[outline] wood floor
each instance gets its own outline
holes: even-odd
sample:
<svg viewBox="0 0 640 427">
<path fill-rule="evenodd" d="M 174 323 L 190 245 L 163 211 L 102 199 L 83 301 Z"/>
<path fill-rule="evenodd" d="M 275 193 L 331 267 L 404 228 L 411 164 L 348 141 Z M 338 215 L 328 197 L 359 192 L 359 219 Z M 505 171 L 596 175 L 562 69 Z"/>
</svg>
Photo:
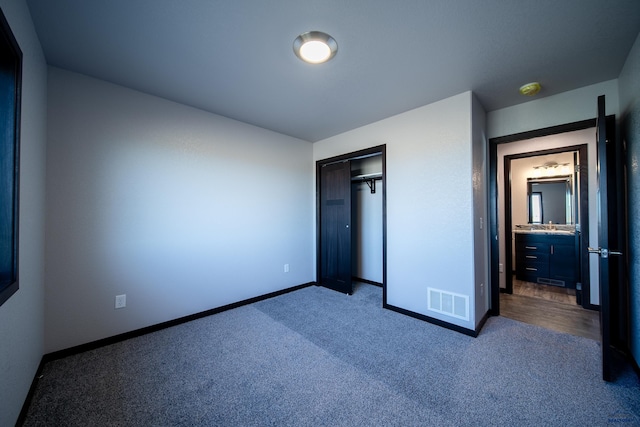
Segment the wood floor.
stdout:
<svg viewBox="0 0 640 427">
<path fill-rule="evenodd" d="M 575 291 L 551 286 L 519 281 L 514 279 L 513 286 L 513 294 L 500 293 L 500 315 L 516 320 L 561 332 L 584 337 L 600 341 L 600 333 L 599 312 L 585 309 L 576 304 Z"/>
</svg>

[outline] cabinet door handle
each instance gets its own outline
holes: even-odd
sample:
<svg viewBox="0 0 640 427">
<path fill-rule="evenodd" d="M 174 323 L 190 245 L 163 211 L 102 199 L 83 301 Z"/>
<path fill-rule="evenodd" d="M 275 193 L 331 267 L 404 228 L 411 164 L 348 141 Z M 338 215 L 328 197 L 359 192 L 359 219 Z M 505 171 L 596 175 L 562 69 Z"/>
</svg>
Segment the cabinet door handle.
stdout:
<svg viewBox="0 0 640 427">
<path fill-rule="evenodd" d="M 537 259 L 537 256 L 526 255 L 526 258 L 531 259 Z"/>
<path fill-rule="evenodd" d="M 553 256 L 554 252 L 554 245 L 552 245 L 550 246 L 551 250 L 551 253 Z"/>
<path fill-rule="evenodd" d="M 525 246 L 526 250 L 527 249 L 537 250 L 537 247 L 531 246 Z"/>
<path fill-rule="evenodd" d="M 537 271 L 537 268 L 526 267 L 526 270 L 533 271 Z"/>
</svg>

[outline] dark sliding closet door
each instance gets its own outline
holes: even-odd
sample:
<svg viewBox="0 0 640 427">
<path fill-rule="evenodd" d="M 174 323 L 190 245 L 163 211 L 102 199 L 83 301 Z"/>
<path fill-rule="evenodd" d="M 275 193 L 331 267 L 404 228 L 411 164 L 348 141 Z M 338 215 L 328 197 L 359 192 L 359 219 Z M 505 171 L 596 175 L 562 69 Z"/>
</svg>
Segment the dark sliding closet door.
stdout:
<svg viewBox="0 0 640 427">
<path fill-rule="evenodd" d="M 352 282 L 351 247 L 351 230 L 350 226 L 351 214 L 351 166 L 349 161 L 324 165 L 320 169 L 321 180 L 320 185 L 320 285 L 349 294 L 353 293 Z"/>
</svg>

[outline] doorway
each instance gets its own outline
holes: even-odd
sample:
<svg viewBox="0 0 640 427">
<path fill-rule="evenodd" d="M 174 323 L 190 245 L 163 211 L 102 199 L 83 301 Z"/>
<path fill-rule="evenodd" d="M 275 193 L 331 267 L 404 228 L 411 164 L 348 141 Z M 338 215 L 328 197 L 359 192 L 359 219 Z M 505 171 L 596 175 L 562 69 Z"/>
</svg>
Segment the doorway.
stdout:
<svg viewBox="0 0 640 427">
<path fill-rule="evenodd" d="M 588 267 L 588 261 L 581 262 L 580 255 L 589 245 L 589 207 L 587 143 L 581 145 L 517 153 L 504 156 L 504 254 L 504 292 L 513 294 L 515 280 L 566 289 L 565 294 L 574 295 L 575 303 L 590 309 L 590 285 L 588 268 L 582 272 L 581 265 Z M 525 253 L 522 249 L 518 250 L 518 243 L 534 239 L 552 253 L 539 254 L 542 248 Z M 563 251 L 562 258 L 559 250 Z"/>
<path fill-rule="evenodd" d="M 588 153 L 595 141 L 595 119 L 503 137 L 490 140 L 490 190 L 492 195 L 491 206 L 492 248 L 491 315 L 501 315 L 501 299 L 514 294 L 514 282 L 520 288 L 524 282 L 534 283 L 525 291 L 545 293 L 542 298 L 563 300 L 568 292 L 562 291 L 565 295 L 546 294 L 546 290 L 561 291 L 553 286 L 574 288 L 573 307 L 566 308 L 583 311 L 587 319 L 578 323 L 596 323 L 592 328 L 597 330 L 597 313 L 586 309 L 597 309 L 597 305 L 592 304 L 592 298 L 597 289 L 591 289 L 593 273 L 590 269 L 587 251 L 590 242 L 589 191 L 590 185 Z M 570 240 L 572 231 L 575 241 L 573 247 L 565 244 L 562 248 L 573 252 L 575 265 L 563 263 L 570 269 L 575 268 L 575 283 L 564 277 L 553 278 L 548 272 L 530 276 L 520 273 L 525 277 L 518 277 L 517 271 L 516 240 L 514 229 L 524 227 L 523 233 L 534 234 L 539 231 L 550 235 L 544 229 L 548 227 L 561 234 L 567 228 L 565 240 Z M 572 156 L 575 152 L 575 162 L 548 162 L 547 168 L 561 167 L 560 163 L 576 163 L 577 168 L 559 173 L 559 168 L 544 173 L 551 177 L 560 175 L 569 176 L 568 180 L 575 189 L 575 203 L 570 209 L 575 218 L 574 225 L 557 225 L 558 220 L 570 212 L 564 211 L 553 217 L 551 226 L 540 217 L 535 218 L 530 215 L 543 214 L 530 209 L 534 196 L 540 196 L 533 185 L 544 180 L 534 180 L 533 168 L 545 166 L 545 156 Z M 522 159 L 525 164 L 528 158 L 532 167 L 528 178 L 520 178 L 517 204 L 520 211 L 514 218 L 512 188 L 512 166 Z M 549 268 L 546 259 L 537 260 L 544 264 L 542 268 Z M 543 308 L 545 301 L 537 301 Z M 531 271 L 539 267 L 531 265 Z M 549 307 L 558 301 L 548 303 Z M 591 205 L 596 200 L 592 196 Z M 592 166 L 591 173 L 596 172 Z"/>
<path fill-rule="evenodd" d="M 367 283 L 383 287 L 383 304 L 386 300 L 386 145 L 381 145 L 367 149 L 317 161 L 316 166 L 317 246 L 317 284 L 343 293 L 352 294 L 356 283 Z"/>
</svg>

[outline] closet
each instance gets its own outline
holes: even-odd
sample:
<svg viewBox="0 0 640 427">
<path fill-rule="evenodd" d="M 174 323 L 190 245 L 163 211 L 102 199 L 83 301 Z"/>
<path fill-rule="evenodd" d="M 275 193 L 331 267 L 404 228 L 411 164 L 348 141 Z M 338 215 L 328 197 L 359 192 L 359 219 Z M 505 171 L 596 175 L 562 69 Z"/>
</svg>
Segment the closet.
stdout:
<svg viewBox="0 0 640 427">
<path fill-rule="evenodd" d="M 384 177 L 385 145 L 320 161 L 316 165 L 317 177 L 318 236 L 317 249 L 317 284 L 345 293 L 353 294 L 353 281 L 384 286 L 385 282 L 385 181 Z"/>
<path fill-rule="evenodd" d="M 381 154 L 363 159 L 353 160 L 351 164 L 351 188 L 352 260 L 352 279 L 358 281 L 382 285 L 382 250 L 383 246 L 382 231 L 382 197 L 383 193 L 382 174 L 382 161 Z"/>
</svg>

